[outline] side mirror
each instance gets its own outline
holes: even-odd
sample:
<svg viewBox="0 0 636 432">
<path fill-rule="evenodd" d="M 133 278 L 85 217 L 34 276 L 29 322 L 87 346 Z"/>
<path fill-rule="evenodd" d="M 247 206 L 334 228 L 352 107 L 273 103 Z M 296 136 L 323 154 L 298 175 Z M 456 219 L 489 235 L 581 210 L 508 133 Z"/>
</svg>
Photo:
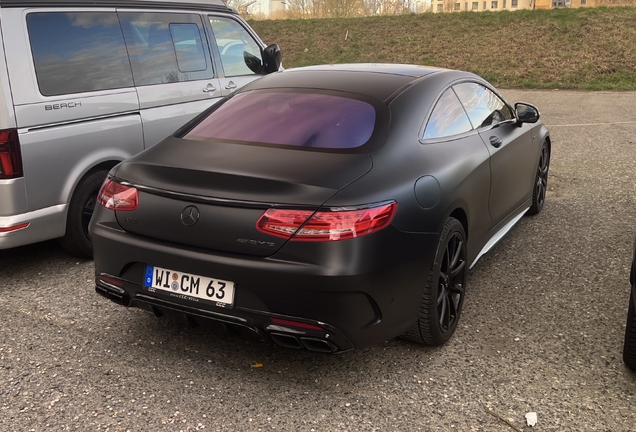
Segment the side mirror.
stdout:
<svg viewBox="0 0 636 432">
<path fill-rule="evenodd" d="M 276 72 L 280 69 L 281 63 L 281 54 L 279 46 L 277 44 L 273 44 L 266 47 L 263 51 L 263 72 L 266 74 Z"/>
<path fill-rule="evenodd" d="M 261 60 L 256 56 L 244 50 L 243 55 L 244 61 L 246 65 L 253 73 L 258 74 L 260 73 L 262 69 Z"/>
<path fill-rule="evenodd" d="M 527 103 L 519 102 L 515 104 L 515 110 L 520 124 L 525 123 L 535 123 L 539 120 L 540 116 L 539 110 L 534 106 Z"/>
</svg>

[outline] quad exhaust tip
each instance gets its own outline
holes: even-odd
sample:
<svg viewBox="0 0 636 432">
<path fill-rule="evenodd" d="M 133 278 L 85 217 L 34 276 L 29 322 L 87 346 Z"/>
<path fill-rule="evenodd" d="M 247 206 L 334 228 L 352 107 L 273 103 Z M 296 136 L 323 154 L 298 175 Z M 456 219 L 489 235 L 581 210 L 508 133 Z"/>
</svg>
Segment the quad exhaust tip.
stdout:
<svg viewBox="0 0 636 432">
<path fill-rule="evenodd" d="M 326 353 L 333 353 L 337 351 L 337 347 L 330 342 L 322 339 L 309 337 L 297 337 L 292 335 L 281 333 L 270 333 L 269 336 L 277 345 L 287 348 L 302 349 L 306 349 L 310 351 Z"/>
</svg>

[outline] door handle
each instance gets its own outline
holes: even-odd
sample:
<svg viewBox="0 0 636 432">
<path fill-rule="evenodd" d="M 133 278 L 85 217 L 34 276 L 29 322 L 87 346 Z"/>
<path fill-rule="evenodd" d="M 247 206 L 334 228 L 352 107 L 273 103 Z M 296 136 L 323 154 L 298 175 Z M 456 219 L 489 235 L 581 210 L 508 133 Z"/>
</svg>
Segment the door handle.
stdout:
<svg viewBox="0 0 636 432">
<path fill-rule="evenodd" d="M 203 90 L 203 92 L 207 92 L 205 93 L 211 92 L 215 92 L 217 90 L 212 84 L 208 84 Z"/>
<path fill-rule="evenodd" d="M 229 90 L 236 89 L 237 87 L 237 85 L 232 81 L 230 81 L 225 87 L 225 89 Z"/>
<path fill-rule="evenodd" d="M 491 136 L 489 139 L 491 145 L 496 148 L 499 148 L 503 142 L 503 140 L 499 137 L 495 136 Z"/>
</svg>

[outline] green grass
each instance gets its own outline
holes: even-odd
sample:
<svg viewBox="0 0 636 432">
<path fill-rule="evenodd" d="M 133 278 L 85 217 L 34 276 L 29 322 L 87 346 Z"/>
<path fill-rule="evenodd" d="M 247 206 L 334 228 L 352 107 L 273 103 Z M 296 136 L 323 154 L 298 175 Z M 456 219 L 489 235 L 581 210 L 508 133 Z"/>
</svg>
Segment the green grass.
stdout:
<svg viewBox="0 0 636 432">
<path fill-rule="evenodd" d="M 334 19 L 253 21 L 249 22 L 266 43 L 279 43 L 283 56 L 283 63 L 286 68 L 318 64 L 353 62 L 384 62 L 426 65 L 471 71 L 484 77 L 497 86 L 509 88 L 550 88 L 606 90 L 636 90 L 636 7 L 593 8 L 488 12 L 471 12 Z"/>
</svg>

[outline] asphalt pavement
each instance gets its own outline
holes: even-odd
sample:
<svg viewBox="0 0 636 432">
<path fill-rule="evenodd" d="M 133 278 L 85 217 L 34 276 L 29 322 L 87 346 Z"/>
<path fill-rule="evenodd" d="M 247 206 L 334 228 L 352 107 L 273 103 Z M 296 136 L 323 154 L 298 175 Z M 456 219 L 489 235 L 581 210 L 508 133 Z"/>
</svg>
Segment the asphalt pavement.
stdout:
<svg viewBox="0 0 636 432">
<path fill-rule="evenodd" d="M 525 218 L 469 272 L 467 297 L 458 331 L 448 344 L 439 348 L 424 347 L 397 339 L 363 350 L 336 356 L 278 348 L 247 333 L 234 335 L 218 324 L 192 329 L 186 323 L 115 305 L 94 292 L 93 263 L 69 257 L 53 241 L 0 252 L 0 431 L 272 431 L 540 431 L 636 431 L 636 375 L 624 367 L 621 356 L 629 291 L 629 268 L 636 225 L 636 92 L 503 91 L 509 100 L 536 103 L 554 138 L 547 203 L 541 215 Z M 536 411 L 538 422 L 533 429 L 526 425 L 525 414 Z"/>
</svg>

